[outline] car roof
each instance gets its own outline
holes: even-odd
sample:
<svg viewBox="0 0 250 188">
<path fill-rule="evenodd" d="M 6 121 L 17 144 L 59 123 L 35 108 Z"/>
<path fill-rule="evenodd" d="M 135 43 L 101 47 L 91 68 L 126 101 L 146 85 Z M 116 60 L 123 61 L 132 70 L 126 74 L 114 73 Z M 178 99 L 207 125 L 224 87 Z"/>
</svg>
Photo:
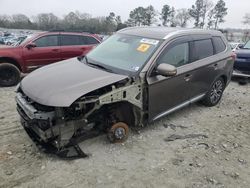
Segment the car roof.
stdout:
<svg viewBox="0 0 250 188">
<path fill-rule="evenodd" d="M 199 34 L 203 35 L 201 34 L 213 35 L 220 36 L 223 34 L 219 31 L 202 29 L 194 29 L 167 27 L 153 27 L 147 26 L 149 27 L 131 27 L 123 29 L 117 32 L 120 33 L 125 34 L 138 36 L 150 38 L 159 39 L 166 39 L 171 35 L 180 35 Z"/>
</svg>

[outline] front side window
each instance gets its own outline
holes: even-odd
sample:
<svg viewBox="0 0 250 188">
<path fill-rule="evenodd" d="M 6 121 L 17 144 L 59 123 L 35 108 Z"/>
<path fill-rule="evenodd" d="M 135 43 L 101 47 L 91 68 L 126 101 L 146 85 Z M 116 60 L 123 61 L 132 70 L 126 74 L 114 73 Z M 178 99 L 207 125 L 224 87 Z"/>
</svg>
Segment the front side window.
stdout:
<svg viewBox="0 0 250 188">
<path fill-rule="evenodd" d="M 194 41 L 194 43 L 196 51 L 196 60 L 199 60 L 213 55 L 213 47 L 211 39 L 206 39 L 202 40 Z"/>
<path fill-rule="evenodd" d="M 99 45 L 93 50 L 88 53 L 87 58 L 89 62 L 93 62 L 100 65 L 105 66 L 109 68 L 119 70 L 118 72 L 125 72 L 136 73 L 146 62 L 152 55 L 158 47 L 162 41 L 158 40 L 136 36 L 121 34 L 115 34 L 103 42 Z"/>
<path fill-rule="evenodd" d="M 188 63 L 189 61 L 189 44 L 187 43 L 182 43 L 184 44 L 179 44 L 171 48 L 165 52 L 161 55 L 157 62 L 159 64 L 163 63 L 170 64 L 176 67 L 179 67 Z"/>
<path fill-rule="evenodd" d="M 58 36 L 56 35 L 52 35 L 48 36 L 44 36 L 40 38 L 33 42 L 35 43 L 37 47 L 45 47 L 54 46 L 58 46 Z"/>
</svg>

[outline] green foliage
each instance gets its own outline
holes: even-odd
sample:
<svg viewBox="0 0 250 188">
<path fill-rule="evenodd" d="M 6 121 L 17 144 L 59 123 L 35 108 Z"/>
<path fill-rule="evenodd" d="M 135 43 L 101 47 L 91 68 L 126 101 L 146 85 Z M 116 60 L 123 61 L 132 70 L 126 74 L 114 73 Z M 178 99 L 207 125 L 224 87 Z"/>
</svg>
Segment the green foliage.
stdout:
<svg viewBox="0 0 250 188">
<path fill-rule="evenodd" d="M 214 9 L 214 13 L 215 25 L 215 29 L 219 29 L 218 28 L 219 23 L 221 23 L 225 22 L 224 18 L 227 14 L 226 2 L 225 4 L 224 0 L 219 0 L 215 6 Z"/>
<path fill-rule="evenodd" d="M 175 18 L 176 20 L 177 25 L 181 27 L 186 27 L 187 25 L 187 23 L 190 18 L 189 12 L 188 10 L 184 8 L 185 9 L 181 9 L 177 10 L 177 14 Z"/>
<path fill-rule="evenodd" d="M 250 25 L 250 14 L 248 13 L 249 14 L 245 14 L 245 16 L 243 18 L 243 24 L 248 25 Z"/>
<path fill-rule="evenodd" d="M 32 16 L 32 21 L 26 16 L 22 14 L 17 14 L 12 16 L 0 15 L 0 27 L 10 28 L 17 29 L 31 29 L 46 30 L 63 29 L 67 31 L 81 31 L 95 33 L 101 33 L 106 34 L 111 33 L 117 30 L 128 26 L 122 23 L 120 16 L 116 16 L 112 11 L 107 17 L 100 17 L 92 18 L 89 14 L 77 12 L 70 12 L 61 19 L 52 13 L 45 13 L 39 14 L 33 17 Z"/>
<path fill-rule="evenodd" d="M 201 19 L 203 12 L 203 0 L 196 0 L 195 5 L 192 5 L 191 9 L 189 9 L 189 13 L 191 17 L 195 20 L 194 26 L 197 27 L 201 27 L 202 23 L 201 24 Z"/>
<path fill-rule="evenodd" d="M 205 26 L 205 22 L 207 18 L 209 15 L 210 11 L 213 6 L 213 2 L 210 0 L 196 0 L 195 5 L 192 5 L 191 9 L 189 9 L 189 13 L 191 17 L 195 20 L 194 26 L 199 28 L 203 28 Z"/>
<path fill-rule="evenodd" d="M 149 6 L 145 9 L 144 20 L 144 25 L 148 25 L 149 26 L 156 22 L 155 17 L 157 15 L 155 10 L 153 6 L 151 5 Z"/>
<path fill-rule="evenodd" d="M 138 7 L 131 11 L 129 17 L 128 21 L 126 22 L 128 26 L 137 26 L 146 25 L 150 26 L 151 25 L 156 21 L 155 19 L 156 15 L 157 15 L 155 10 L 153 6 L 151 5 L 145 8 L 143 7 Z"/>
<path fill-rule="evenodd" d="M 163 26 L 167 26 L 170 21 L 170 17 L 172 13 L 171 10 L 170 6 L 168 5 L 164 5 L 162 9 L 161 16 Z"/>
</svg>

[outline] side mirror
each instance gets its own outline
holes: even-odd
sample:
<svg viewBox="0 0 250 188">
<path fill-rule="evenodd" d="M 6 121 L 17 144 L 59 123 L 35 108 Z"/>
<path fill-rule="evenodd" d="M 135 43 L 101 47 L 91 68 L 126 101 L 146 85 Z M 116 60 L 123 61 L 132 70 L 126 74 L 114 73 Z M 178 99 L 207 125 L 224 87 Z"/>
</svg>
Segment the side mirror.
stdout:
<svg viewBox="0 0 250 188">
<path fill-rule="evenodd" d="M 244 47 L 244 45 L 243 44 L 239 44 L 238 47 L 239 49 L 240 47 L 240 49 Z"/>
<path fill-rule="evenodd" d="M 77 59 L 80 61 L 82 61 L 85 57 L 83 54 L 82 56 L 78 56 Z"/>
<path fill-rule="evenodd" d="M 30 43 L 26 45 L 26 48 L 31 49 L 31 48 L 35 48 L 36 46 L 36 44 L 34 43 Z"/>
<path fill-rule="evenodd" d="M 175 66 L 168 64 L 163 63 L 159 65 L 158 66 L 156 69 L 156 70 L 158 74 L 166 77 L 175 76 L 177 74 L 177 70 Z"/>
</svg>

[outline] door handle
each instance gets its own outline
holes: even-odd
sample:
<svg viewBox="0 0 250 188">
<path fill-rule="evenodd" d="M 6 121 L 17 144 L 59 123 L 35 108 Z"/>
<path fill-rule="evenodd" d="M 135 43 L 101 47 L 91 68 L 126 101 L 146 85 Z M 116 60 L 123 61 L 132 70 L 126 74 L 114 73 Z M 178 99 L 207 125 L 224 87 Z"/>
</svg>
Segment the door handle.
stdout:
<svg viewBox="0 0 250 188">
<path fill-rule="evenodd" d="M 184 79 L 186 82 L 190 81 L 191 77 L 193 76 L 189 74 L 188 74 L 186 75 L 185 75 Z"/>
<path fill-rule="evenodd" d="M 58 52 L 60 50 L 58 49 L 52 49 L 53 52 Z"/>
<path fill-rule="evenodd" d="M 215 70 L 219 69 L 218 68 L 218 64 L 216 63 L 213 65 Z"/>
</svg>

